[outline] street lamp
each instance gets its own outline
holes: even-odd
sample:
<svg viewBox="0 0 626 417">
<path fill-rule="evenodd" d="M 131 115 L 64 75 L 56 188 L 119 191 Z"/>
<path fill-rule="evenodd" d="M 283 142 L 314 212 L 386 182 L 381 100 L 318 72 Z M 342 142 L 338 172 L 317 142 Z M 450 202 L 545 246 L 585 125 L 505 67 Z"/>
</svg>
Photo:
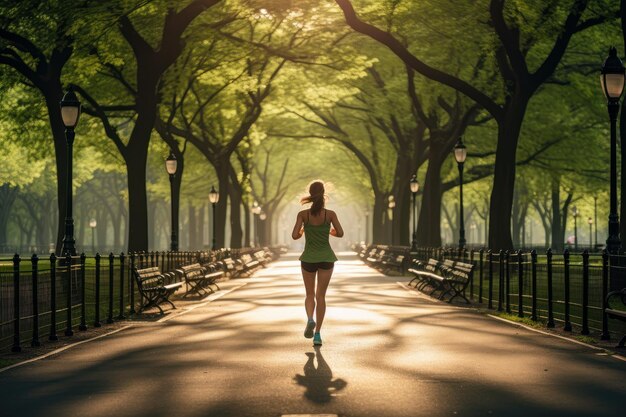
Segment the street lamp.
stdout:
<svg viewBox="0 0 626 417">
<path fill-rule="evenodd" d="M 611 151 L 610 160 L 610 194 L 609 235 L 607 239 L 607 251 L 612 254 L 617 254 L 620 249 L 619 228 L 619 217 L 617 211 L 617 140 L 616 127 L 617 117 L 619 113 L 619 100 L 623 92 L 624 87 L 625 69 L 623 64 L 617 55 L 617 51 L 615 47 L 611 47 L 608 58 L 605 61 L 601 71 L 601 83 L 604 95 L 607 99 L 607 105 L 610 121 L 610 147 Z"/>
<path fill-rule="evenodd" d="M 215 189 L 213 185 L 209 193 L 209 200 L 212 205 L 213 211 L 213 222 L 212 227 L 213 231 L 212 238 L 212 250 L 217 250 L 216 243 L 216 205 L 219 200 L 219 193 Z"/>
<path fill-rule="evenodd" d="M 598 197 L 596 196 L 594 196 L 594 219 L 593 221 L 595 226 L 594 227 L 594 242 L 596 249 L 598 245 L 597 234 L 597 223 L 598 225 L 597 216 L 597 201 Z"/>
<path fill-rule="evenodd" d="M 413 175 L 410 181 L 410 188 L 412 195 L 412 200 L 413 222 L 413 228 L 412 241 L 411 252 L 417 252 L 417 235 L 416 212 L 416 196 L 419 190 L 420 185 L 415 175 Z"/>
<path fill-rule="evenodd" d="M 576 251 L 578 248 L 577 229 L 577 218 L 579 217 L 579 213 L 576 206 L 573 206 L 572 208 L 574 221 L 575 223 L 575 233 L 574 238 L 575 236 L 574 242 L 574 246 Z"/>
<path fill-rule="evenodd" d="M 465 234 L 464 224 L 463 203 L 463 168 L 467 155 L 467 151 L 465 146 L 462 141 L 462 138 L 460 138 L 454 148 L 454 154 L 457 164 L 459 172 L 460 188 L 460 227 L 459 248 L 464 248 L 466 243 Z"/>
<path fill-rule="evenodd" d="M 92 242 L 92 253 L 96 254 L 95 253 L 95 229 L 97 225 L 97 223 L 96 219 L 92 218 L 89 222 L 89 227 L 91 228 Z"/>
<path fill-rule="evenodd" d="M 67 144 L 67 165 L 66 202 L 65 233 L 63 241 L 62 256 L 76 256 L 74 233 L 74 224 L 72 212 L 73 199 L 72 190 L 72 172 L 73 144 L 75 136 L 75 128 L 78 123 L 81 111 L 81 104 L 78 99 L 71 86 L 63 97 L 60 103 L 60 110 L 63 123 L 65 127 L 65 133 Z"/>
<path fill-rule="evenodd" d="M 178 237 L 177 239 L 179 223 L 179 195 L 176 191 L 175 175 L 177 171 L 177 160 L 174 154 L 172 152 L 166 159 L 165 164 L 166 170 L 169 175 L 171 195 L 171 240 L 170 247 L 171 251 L 178 251 Z"/>
<path fill-rule="evenodd" d="M 367 245 L 369 241 L 369 210 L 365 210 L 365 244 Z"/>
<path fill-rule="evenodd" d="M 591 229 L 593 225 L 593 220 L 590 216 L 587 220 L 587 223 L 589 223 L 589 250 L 593 250 L 593 244 L 591 241 Z"/>
<path fill-rule="evenodd" d="M 393 194 L 388 197 L 388 216 L 390 221 L 391 229 L 391 243 L 393 246 L 394 242 L 394 237 L 393 216 L 393 209 L 395 208 L 396 204 Z"/>
</svg>

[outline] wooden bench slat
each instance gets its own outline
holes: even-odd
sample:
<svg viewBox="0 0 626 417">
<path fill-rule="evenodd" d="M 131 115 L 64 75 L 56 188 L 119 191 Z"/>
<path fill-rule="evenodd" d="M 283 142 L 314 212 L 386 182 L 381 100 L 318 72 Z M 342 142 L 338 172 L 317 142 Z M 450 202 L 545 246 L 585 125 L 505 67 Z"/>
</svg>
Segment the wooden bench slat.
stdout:
<svg viewBox="0 0 626 417">
<path fill-rule="evenodd" d="M 469 300 L 465 297 L 464 292 L 471 278 L 473 271 L 474 265 L 447 259 L 442 262 L 432 258 L 430 258 L 422 270 L 415 268 L 410 268 L 408 272 L 413 274 L 416 277 L 410 281 L 409 284 L 416 280 L 421 281 L 415 286 L 421 289 L 430 284 L 434 287 L 430 294 L 431 295 L 437 291 L 441 292 L 438 298 L 443 299 L 446 295 L 450 294 L 450 298 L 446 301 L 450 302 L 458 296 L 462 298 L 469 304 Z"/>
<path fill-rule="evenodd" d="M 154 306 L 158 308 L 161 314 L 165 314 L 159 304 L 163 302 L 167 302 L 175 309 L 175 305 L 168 299 L 176 290 L 182 286 L 181 282 L 165 284 L 165 276 L 160 272 L 159 267 L 150 267 L 141 269 L 133 269 L 132 274 L 137 284 L 138 290 L 143 302 L 145 302 L 139 310 L 140 312 L 150 307 Z"/>
</svg>

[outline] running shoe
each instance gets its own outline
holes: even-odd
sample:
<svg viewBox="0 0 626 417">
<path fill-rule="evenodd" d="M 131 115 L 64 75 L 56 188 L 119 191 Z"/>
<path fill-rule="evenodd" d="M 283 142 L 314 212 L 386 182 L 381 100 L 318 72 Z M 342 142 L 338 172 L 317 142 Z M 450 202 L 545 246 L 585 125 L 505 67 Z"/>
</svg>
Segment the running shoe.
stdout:
<svg viewBox="0 0 626 417">
<path fill-rule="evenodd" d="M 319 332 L 317 332 L 314 334 L 313 343 L 315 345 L 320 346 L 322 345 L 322 341 L 321 336 Z"/>
<path fill-rule="evenodd" d="M 308 320 L 304 333 L 304 337 L 307 338 L 311 338 L 314 336 L 313 332 L 316 324 L 314 320 L 310 319 L 311 320 Z"/>
</svg>

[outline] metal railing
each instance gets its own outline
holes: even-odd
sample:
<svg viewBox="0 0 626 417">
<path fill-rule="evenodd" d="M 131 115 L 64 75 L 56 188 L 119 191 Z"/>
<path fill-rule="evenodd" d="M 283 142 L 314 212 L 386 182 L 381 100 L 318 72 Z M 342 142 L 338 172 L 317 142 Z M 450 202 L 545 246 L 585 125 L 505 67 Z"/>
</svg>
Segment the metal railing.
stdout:
<svg viewBox="0 0 626 417">
<path fill-rule="evenodd" d="M 521 318 L 527 317 L 534 321 L 545 320 L 547 327 L 552 328 L 561 325 L 565 331 L 572 331 L 572 325 L 578 326 L 581 335 L 588 335 L 593 331 L 598 332 L 601 339 L 608 340 L 612 334 L 626 334 L 626 323 L 608 319 L 605 312 L 607 295 L 610 289 L 614 290 L 626 287 L 626 255 L 610 255 L 605 252 L 593 254 L 586 250 L 581 253 L 572 253 L 567 249 L 561 253 L 555 253 L 550 249 L 541 253 L 537 251 L 495 251 L 484 249 L 432 248 L 419 248 L 411 254 L 411 258 L 425 263 L 431 258 L 442 261 L 448 259 L 475 264 L 465 295 L 480 304 L 485 304 L 487 308 L 516 315 Z M 409 247 L 389 248 L 405 253 Z M 373 245 L 364 250 L 369 250 L 377 245 Z"/>
<path fill-rule="evenodd" d="M 40 257 L 36 254 L 25 258 L 16 254 L 10 258 L 0 258 L 0 352 L 10 347 L 12 351 L 20 351 L 22 344 L 30 342 L 31 347 L 40 346 L 42 338 L 53 341 L 58 339 L 60 332 L 68 336 L 73 335 L 74 327 L 84 331 L 88 325 L 100 327 L 102 322 L 111 323 L 136 313 L 141 301 L 132 275 L 132 269 L 158 266 L 163 273 L 173 272 L 182 266 L 198 262 L 204 264 L 230 257 L 236 259 L 244 254 L 260 250 L 259 248 L 223 249 L 212 251 L 150 252 L 88 256 L 84 255 L 60 257 L 53 255 Z"/>
</svg>

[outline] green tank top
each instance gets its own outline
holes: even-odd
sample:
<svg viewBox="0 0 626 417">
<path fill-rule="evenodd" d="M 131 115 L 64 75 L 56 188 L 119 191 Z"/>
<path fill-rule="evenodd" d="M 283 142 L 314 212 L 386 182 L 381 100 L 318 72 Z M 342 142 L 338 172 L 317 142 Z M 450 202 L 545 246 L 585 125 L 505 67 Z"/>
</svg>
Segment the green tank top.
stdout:
<svg viewBox="0 0 626 417">
<path fill-rule="evenodd" d="M 329 243 L 329 235 L 331 224 L 326 222 L 326 210 L 325 208 L 324 217 L 324 222 L 319 225 L 313 225 L 308 221 L 309 213 L 307 213 L 307 220 L 304 225 L 305 245 L 304 251 L 299 259 L 301 261 L 310 263 L 327 262 L 335 262 L 337 259 Z"/>
</svg>

